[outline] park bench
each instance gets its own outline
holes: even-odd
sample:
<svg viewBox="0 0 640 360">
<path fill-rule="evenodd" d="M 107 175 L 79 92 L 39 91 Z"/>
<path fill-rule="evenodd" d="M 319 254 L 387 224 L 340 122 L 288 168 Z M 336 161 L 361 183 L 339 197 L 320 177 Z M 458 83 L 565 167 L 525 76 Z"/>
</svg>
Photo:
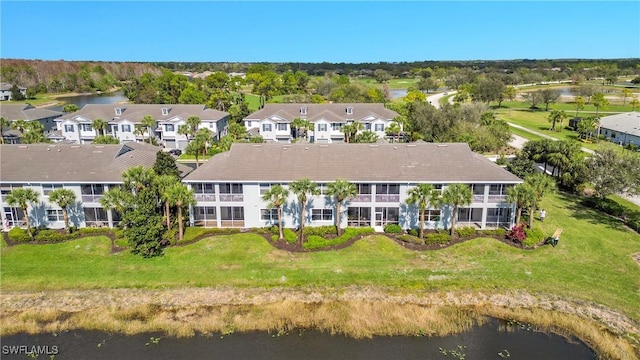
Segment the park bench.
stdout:
<svg viewBox="0 0 640 360">
<path fill-rule="evenodd" d="M 554 247 L 557 245 L 563 230 L 559 228 L 558 228 L 551 237 L 546 240 L 545 243 L 546 244 L 550 244 Z"/>
</svg>

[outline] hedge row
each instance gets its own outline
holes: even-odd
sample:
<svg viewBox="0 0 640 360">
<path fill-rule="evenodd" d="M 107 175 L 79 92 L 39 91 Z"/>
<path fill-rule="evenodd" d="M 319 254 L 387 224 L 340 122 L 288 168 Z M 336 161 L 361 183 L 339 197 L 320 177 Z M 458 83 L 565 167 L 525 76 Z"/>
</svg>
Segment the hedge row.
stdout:
<svg viewBox="0 0 640 360">
<path fill-rule="evenodd" d="M 327 247 L 341 244 L 354 237 L 361 235 L 374 233 L 374 230 L 371 228 L 350 228 L 346 228 L 341 236 L 331 239 L 326 239 L 320 236 L 314 235 L 308 236 L 307 241 L 303 245 L 304 248 L 309 250 Z"/>
<path fill-rule="evenodd" d="M 8 232 L 9 239 L 19 243 L 28 242 L 33 240 L 38 242 L 57 242 L 76 239 L 89 235 L 113 235 L 114 232 L 106 228 L 86 228 L 74 229 L 69 233 L 51 229 L 31 229 L 34 235 L 33 239 L 29 235 L 26 229 L 15 227 Z"/>
</svg>

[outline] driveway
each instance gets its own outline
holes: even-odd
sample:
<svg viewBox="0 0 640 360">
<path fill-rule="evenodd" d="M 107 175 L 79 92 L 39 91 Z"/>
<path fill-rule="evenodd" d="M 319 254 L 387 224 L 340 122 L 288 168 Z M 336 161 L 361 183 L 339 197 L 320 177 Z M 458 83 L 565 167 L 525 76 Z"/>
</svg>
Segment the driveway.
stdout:
<svg viewBox="0 0 640 360">
<path fill-rule="evenodd" d="M 438 93 L 433 95 L 427 96 L 427 101 L 436 108 L 439 109 L 440 107 L 440 99 L 444 97 L 444 96 L 453 95 L 457 93 L 457 91 L 453 90 L 455 91 L 450 91 L 446 93 Z M 448 99 L 449 103 L 453 104 L 453 96 L 452 96 Z"/>
</svg>

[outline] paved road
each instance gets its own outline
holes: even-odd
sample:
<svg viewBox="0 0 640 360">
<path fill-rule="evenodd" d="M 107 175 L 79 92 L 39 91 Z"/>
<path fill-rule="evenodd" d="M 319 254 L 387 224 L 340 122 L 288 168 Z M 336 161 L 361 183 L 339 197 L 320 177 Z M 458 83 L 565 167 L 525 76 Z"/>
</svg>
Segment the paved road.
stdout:
<svg viewBox="0 0 640 360">
<path fill-rule="evenodd" d="M 440 93 L 428 96 L 427 101 L 436 108 L 439 109 L 440 107 L 440 99 L 444 97 L 445 96 L 452 95 L 457 93 L 457 91 L 449 91 L 451 92 L 444 93 Z M 453 104 L 453 96 L 448 99 L 449 103 Z"/>
</svg>

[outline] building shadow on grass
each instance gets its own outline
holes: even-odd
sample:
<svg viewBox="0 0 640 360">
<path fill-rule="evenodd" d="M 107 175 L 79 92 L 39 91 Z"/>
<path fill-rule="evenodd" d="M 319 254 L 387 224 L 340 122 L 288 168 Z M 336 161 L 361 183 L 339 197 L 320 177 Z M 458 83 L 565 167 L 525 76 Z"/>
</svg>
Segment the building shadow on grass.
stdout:
<svg viewBox="0 0 640 360">
<path fill-rule="evenodd" d="M 589 207 L 585 206 L 580 203 L 580 198 L 574 195 L 563 193 L 558 193 L 559 197 L 567 203 L 566 208 L 571 211 L 570 217 L 571 216 L 576 219 L 586 221 L 592 224 L 603 225 L 610 229 L 621 231 L 627 231 L 629 230 L 622 220 Z"/>
</svg>

